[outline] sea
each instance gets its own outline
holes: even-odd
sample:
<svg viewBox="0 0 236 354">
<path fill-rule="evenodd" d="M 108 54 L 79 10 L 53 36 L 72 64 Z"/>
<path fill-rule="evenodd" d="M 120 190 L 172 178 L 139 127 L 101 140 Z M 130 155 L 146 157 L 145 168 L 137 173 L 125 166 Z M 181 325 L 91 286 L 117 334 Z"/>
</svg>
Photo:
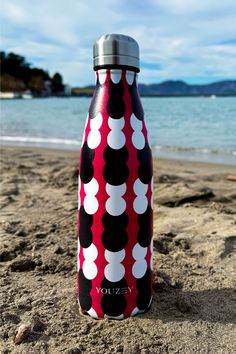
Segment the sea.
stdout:
<svg viewBox="0 0 236 354">
<path fill-rule="evenodd" d="M 149 134 L 149 141 L 152 147 L 154 157 L 206 162 L 210 162 L 236 165 L 236 97 L 213 97 L 168 97 L 164 98 L 154 97 L 143 97 L 142 102 L 145 113 L 145 119 Z M 18 99 L 10 100 L 1 100 L 1 132 L 0 141 L 1 145 L 40 147 L 58 149 L 79 150 L 81 143 L 87 112 L 91 98 L 85 97 L 71 97 L 67 98 Z"/>
</svg>

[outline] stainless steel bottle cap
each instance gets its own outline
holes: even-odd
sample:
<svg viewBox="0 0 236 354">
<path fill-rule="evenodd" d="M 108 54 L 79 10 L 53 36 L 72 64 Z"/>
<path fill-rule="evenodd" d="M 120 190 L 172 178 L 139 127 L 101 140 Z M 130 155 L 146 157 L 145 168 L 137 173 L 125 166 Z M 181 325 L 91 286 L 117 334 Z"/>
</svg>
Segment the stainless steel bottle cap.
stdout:
<svg viewBox="0 0 236 354">
<path fill-rule="evenodd" d="M 124 66 L 128 66 L 137 69 L 134 71 L 139 71 L 139 47 L 137 42 L 132 38 L 128 36 L 120 34 L 106 34 L 99 38 L 95 43 L 93 47 L 93 63 L 94 69 L 98 69 L 99 67 L 120 65 Z"/>
</svg>

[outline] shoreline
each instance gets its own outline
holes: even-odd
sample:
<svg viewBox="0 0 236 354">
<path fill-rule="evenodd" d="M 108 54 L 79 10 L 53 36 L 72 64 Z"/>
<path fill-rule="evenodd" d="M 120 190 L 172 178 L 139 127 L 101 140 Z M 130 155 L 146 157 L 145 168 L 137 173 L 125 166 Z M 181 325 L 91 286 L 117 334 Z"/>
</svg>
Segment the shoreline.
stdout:
<svg viewBox="0 0 236 354">
<path fill-rule="evenodd" d="M 229 166 L 236 167 L 236 155 L 226 155 L 206 153 L 193 152 L 174 151 L 170 151 L 163 149 L 158 149 L 152 148 L 153 158 L 155 160 L 161 160 L 180 161 L 184 162 L 216 165 Z M 47 146 L 41 146 L 29 145 L 5 143 L 0 143 L 0 149 L 19 149 L 19 150 L 23 149 L 49 151 L 60 152 L 65 151 L 65 153 L 71 153 L 71 154 L 75 153 L 78 155 L 80 151 L 80 146 L 77 150 L 73 147 L 66 146 L 62 147 L 61 146 L 53 147 L 51 145 Z"/>
</svg>

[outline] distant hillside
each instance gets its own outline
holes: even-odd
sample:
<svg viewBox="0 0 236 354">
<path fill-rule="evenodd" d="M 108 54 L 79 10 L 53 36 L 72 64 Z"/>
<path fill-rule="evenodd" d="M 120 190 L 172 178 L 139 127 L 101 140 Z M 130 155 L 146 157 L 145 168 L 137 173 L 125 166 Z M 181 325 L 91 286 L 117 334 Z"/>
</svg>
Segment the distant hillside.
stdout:
<svg viewBox="0 0 236 354">
<path fill-rule="evenodd" d="M 159 84 L 139 84 L 139 91 L 141 96 L 207 96 L 211 95 L 222 96 L 229 96 L 236 95 L 236 80 L 221 81 L 213 83 L 201 85 L 194 85 L 188 84 L 183 81 L 177 81 L 171 80 L 169 81 L 165 81 Z M 72 96 L 91 96 L 94 90 L 94 86 L 88 86 L 84 87 L 77 87 L 72 89 Z"/>
<path fill-rule="evenodd" d="M 175 81 L 169 80 L 171 81 L 165 81 L 159 84 L 139 84 L 139 91 L 141 95 L 168 96 L 192 96 L 198 95 L 196 96 L 203 95 L 236 95 L 236 80 L 221 81 L 209 84 L 198 85 L 194 85 L 188 84 L 183 81 Z"/>
</svg>

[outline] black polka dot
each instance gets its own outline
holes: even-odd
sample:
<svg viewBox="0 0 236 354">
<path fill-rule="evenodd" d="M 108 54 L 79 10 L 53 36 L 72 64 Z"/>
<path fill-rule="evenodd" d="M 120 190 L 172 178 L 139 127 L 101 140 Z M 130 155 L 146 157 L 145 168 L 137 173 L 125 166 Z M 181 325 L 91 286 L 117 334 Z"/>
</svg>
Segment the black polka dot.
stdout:
<svg viewBox="0 0 236 354">
<path fill-rule="evenodd" d="M 102 221 L 103 225 L 106 230 L 115 229 L 125 229 L 128 225 L 128 217 L 127 213 L 124 212 L 124 213 L 118 216 L 113 216 L 111 215 L 107 212 L 105 212 L 103 216 Z"/>
<path fill-rule="evenodd" d="M 127 283 L 125 279 L 124 278 L 117 282 L 111 282 L 104 278 L 101 284 L 101 288 L 106 289 L 112 294 L 105 294 L 102 299 L 101 302 L 101 306 L 104 313 L 109 316 L 118 316 L 124 313 L 125 309 L 126 309 L 127 303 L 125 296 L 125 295 L 118 294 L 114 294 L 115 289 L 127 288 Z"/>
<path fill-rule="evenodd" d="M 120 80 L 120 82 L 116 84 L 111 81 L 110 79 L 109 83 L 109 87 L 108 91 L 109 97 L 107 104 L 107 112 L 111 118 L 116 119 L 118 119 L 124 116 L 125 110 L 125 104 L 123 100 L 124 89 L 123 86 L 122 80 Z"/>
<path fill-rule="evenodd" d="M 112 185 L 120 185 L 124 183 L 127 179 L 129 174 L 129 170 L 127 165 L 126 164 L 126 163 L 128 159 L 128 151 L 126 147 L 124 146 L 123 148 L 115 150 L 107 146 L 104 150 L 104 159 L 106 163 L 103 170 L 103 175 L 106 182 Z"/>
<path fill-rule="evenodd" d="M 92 242 L 93 238 L 91 227 L 93 223 L 93 216 L 89 214 L 87 214 L 84 208 L 84 206 L 81 206 L 79 213 L 79 237 L 81 245 L 84 248 L 86 248 L 90 246 Z"/>
<path fill-rule="evenodd" d="M 102 242 L 105 248 L 110 251 L 113 252 L 117 252 L 123 250 L 126 245 L 128 241 L 128 236 L 126 231 L 116 230 L 112 230 L 114 231 L 104 231 L 102 235 Z"/>
<path fill-rule="evenodd" d="M 93 100 L 92 98 L 91 104 L 89 108 L 89 117 L 92 119 L 97 116 L 98 113 L 101 112 L 103 105 L 104 95 L 105 87 L 104 83 L 103 85 L 100 84 L 98 78 L 97 80 L 96 87 L 94 93 Z"/>
<path fill-rule="evenodd" d="M 148 247 L 149 243 L 150 244 L 153 231 L 153 212 L 150 206 L 148 206 L 146 210 L 143 214 L 139 214 L 138 217 L 138 223 L 139 227 L 138 234 L 138 240 L 139 244 L 143 247 Z"/>
<path fill-rule="evenodd" d="M 141 278 L 137 280 L 137 281 L 136 285 L 138 290 L 141 291 L 145 291 L 149 289 L 150 288 L 151 290 L 151 272 L 149 268 L 147 268 L 145 275 Z"/>
<path fill-rule="evenodd" d="M 92 288 L 92 281 L 87 279 L 84 275 L 82 270 L 80 270 L 78 274 L 78 280 L 79 298 L 79 302 L 82 310 L 87 311 L 91 308 L 92 304 L 92 299 L 90 295 L 90 292 Z"/>
<path fill-rule="evenodd" d="M 138 176 L 142 183 L 146 184 L 150 183 L 153 174 L 152 167 L 152 159 L 151 150 L 148 144 L 145 144 L 144 148 L 141 150 L 137 150 L 137 155 L 139 163 L 138 172 Z"/>
<path fill-rule="evenodd" d="M 118 216 L 113 216 L 106 212 L 105 212 L 103 216 L 102 221 L 104 228 L 105 229 L 102 235 L 102 242 L 105 248 L 110 251 L 113 252 L 117 252 L 123 249 L 126 245 L 128 241 L 128 236 L 126 231 L 125 230 L 128 224 L 128 216 L 125 212 L 122 214 Z"/>
<path fill-rule="evenodd" d="M 121 315 L 124 311 L 127 305 L 127 302 L 125 296 L 118 295 L 110 296 L 106 295 L 102 298 L 101 303 L 101 305 L 103 312 L 109 316 L 117 316 Z"/>
<path fill-rule="evenodd" d="M 141 293 L 137 295 L 136 302 L 136 304 L 139 310 L 143 310 L 147 309 L 150 302 L 151 296 L 151 291 L 149 292 Z"/>
<path fill-rule="evenodd" d="M 136 304 L 139 309 L 139 310 L 143 310 L 147 309 L 151 299 L 152 291 L 151 287 L 152 285 L 152 279 L 151 270 L 148 268 L 144 276 L 141 278 L 137 280 L 136 285 L 138 292 L 138 294 L 136 298 Z"/>
<path fill-rule="evenodd" d="M 129 93 L 130 93 L 132 101 L 132 110 L 135 115 L 139 120 L 143 120 L 144 118 L 144 113 L 140 98 L 138 92 L 136 81 L 135 79 L 132 85 L 128 85 L 129 89 Z"/>
<path fill-rule="evenodd" d="M 94 171 L 93 162 L 92 164 L 95 154 L 95 150 L 88 147 L 87 142 L 85 142 L 82 148 L 81 153 L 82 154 L 80 170 L 80 176 L 81 180 L 83 183 L 87 183 L 90 182 L 94 175 Z"/>
</svg>

